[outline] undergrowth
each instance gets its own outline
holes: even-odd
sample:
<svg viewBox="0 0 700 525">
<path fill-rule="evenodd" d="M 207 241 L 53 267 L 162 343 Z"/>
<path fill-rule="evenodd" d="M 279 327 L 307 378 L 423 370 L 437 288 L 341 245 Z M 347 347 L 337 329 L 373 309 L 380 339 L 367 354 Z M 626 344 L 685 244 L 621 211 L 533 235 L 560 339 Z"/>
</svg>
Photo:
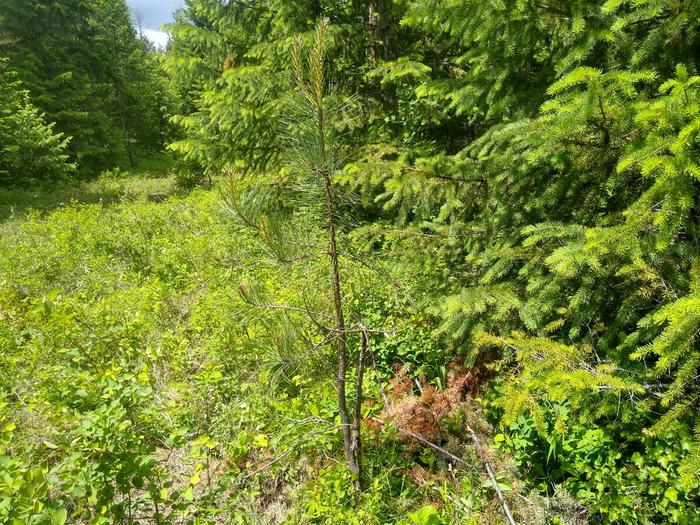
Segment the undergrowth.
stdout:
<svg viewBox="0 0 700 525">
<path fill-rule="evenodd" d="M 495 466 L 505 494 L 520 522 L 545 523 L 547 513 L 540 496 L 526 497 L 507 456 L 493 452 L 482 458 L 464 432 L 465 421 L 474 426 L 488 443 L 490 430 L 475 401 L 479 383 L 465 367 L 442 359 L 416 317 L 399 315 L 411 309 L 390 298 L 368 270 L 348 272 L 353 308 L 367 318 L 393 319 L 393 333 L 373 334 L 378 373 L 391 406 L 384 406 L 374 371 L 366 375 L 364 409 L 368 488 L 355 503 L 340 449 L 334 385 L 326 379 L 334 357 L 303 324 L 290 322 L 290 312 L 272 311 L 264 317 L 240 296 L 240 283 L 255 274 L 270 303 L 289 304 L 300 302 L 314 270 L 282 276 L 265 266 L 265 255 L 222 213 L 218 188 L 177 192 L 172 178 L 110 173 L 78 189 L 65 186 L 32 190 L 4 190 L 4 219 L 0 227 L 0 439 L 0 519 L 10 523 L 419 523 L 503 523 L 504 517 L 482 465 L 485 458 Z M 432 368 L 419 368 L 402 357 L 408 347 L 431 353 Z M 455 465 L 446 456 L 408 436 L 415 433 L 467 462 Z M 394 382 L 387 382 L 393 366 L 404 367 Z"/>
</svg>

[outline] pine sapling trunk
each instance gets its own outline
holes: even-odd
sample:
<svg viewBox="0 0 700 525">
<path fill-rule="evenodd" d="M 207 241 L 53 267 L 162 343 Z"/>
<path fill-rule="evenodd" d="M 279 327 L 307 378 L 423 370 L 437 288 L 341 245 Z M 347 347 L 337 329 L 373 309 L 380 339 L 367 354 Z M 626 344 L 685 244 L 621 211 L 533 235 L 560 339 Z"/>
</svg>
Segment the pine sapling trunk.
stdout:
<svg viewBox="0 0 700 525">
<path fill-rule="evenodd" d="M 331 182 L 329 173 L 321 173 L 324 187 L 325 201 L 328 222 L 327 229 L 329 244 L 329 254 L 331 265 L 332 288 L 337 336 L 337 359 L 338 365 L 336 383 L 338 395 L 339 414 L 341 421 L 344 450 L 348 461 L 349 470 L 355 481 L 355 487 L 357 492 L 361 491 L 360 468 L 355 453 L 351 426 L 358 426 L 358 421 L 351 425 L 347 405 L 346 385 L 347 367 L 346 330 L 343 312 L 337 247 Z"/>
<path fill-rule="evenodd" d="M 327 126 L 324 105 L 325 90 L 323 74 L 323 38 L 328 22 L 323 19 L 318 25 L 316 45 L 309 55 L 308 82 L 307 82 L 300 51 L 300 43 L 296 42 L 293 57 L 293 65 L 298 85 L 304 96 L 313 109 L 318 157 L 313 161 L 312 168 L 323 186 L 326 217 L 326 231 L 328 239 L 328 256 L 330 261 L 331 281 L 335 324 L 334 328 L 337 338 L 337 371 L 336 384 L 343 445 L 357 498 L 362 490 L 361 446 L 360 431 L 360 413 L 362 371 L 359 376 L 358 396 L 352 422 L 348 410 L 346 381 L 348 369 L 347 344 L 347 330 L 344 318 L 341 285 L 332 181 L 332 154 L 326 142 Z M 361 351 L 360 366 L 363 366 L 364 353 Z"/>
</svg>

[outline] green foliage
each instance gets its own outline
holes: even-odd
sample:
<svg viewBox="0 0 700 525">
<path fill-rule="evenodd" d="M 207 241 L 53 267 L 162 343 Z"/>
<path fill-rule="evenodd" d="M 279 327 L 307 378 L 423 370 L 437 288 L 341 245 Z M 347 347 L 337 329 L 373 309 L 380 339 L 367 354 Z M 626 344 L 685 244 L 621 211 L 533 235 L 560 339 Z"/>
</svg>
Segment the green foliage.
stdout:
<svg viewBox="0 0 700 525">
<path fill-rule="evenodd" d="M 75 167 L 68 162 L 67 148 L 69 140 L 54 132 L 54 125 L 46 123 L 45 118 L 29 101 L 28 93 L 24 91 L 15 73 L 7 69 L 7 61 L 0 58 L 0 184 L 4 185 L 21 183 L 34 179 L 61 179 L 72 173 Z"/>
<path fill-rule="evenodd" d="M 155 50 L 137 36 L 125 1 L 87 0 L 64 0 L 48 3 L 38 0 L 11 0 L 5 3 L 0 23 L 0 34 L 4 35 L 3 54 L 8 56 L 10 67 L 17 72 L 30 96 L 31 103 L 40 109 L 64 136 L 71 138 L 67 152 L 83 173 L 94 174 L 118 164 L 123 166 L 132 165 L 138 153 L 161 151 L 168 131 L 167 122 L 168 111 L 174 106 L 175 96 L 160 69 Z"/>
<path fill-rule="evenodd" d="M 570 411 L 563 405 L 555 405 L 548 415 L 544 433 L 540 433 L 534 420 L 526 411 L 508 426 L 508 432 L 495 437 L 501 448 L 514 451 L 517 463 L 526 468 L 533 481 L 541 484 L 543 490 L 549 490 L 550 484 L 562 483 L 565 488 L 592 511 L 601 514 L 608 523 L 643 523 L 652 516 L 652 523 L 694 523 L 698 518 L 697 509 L 687 508 L 698 489 L 697 483 L 687 484 L 680 481 L 679 471 L 692 446 L 691 436 L 684 432 L 680 434 L 669 433 L 655 438 L 629 436 L 628 446 L 620 451 L 610 434 L 584 417 L 572 420 Z"/>
<path fill-rule="evenodd" d="M 508 424 L 529 413 L 543 439 L 551 435 L 546 429 L 546 415 L 552 403 L 567 403 L 573 412 L 600 427 L 612 450 L 624 451 L 643 432 L 660 440 L 670 426 L 687 436 L 697 432 L 697 358 L 695 289 L 697 252 L 697 63 L 687 53 L 698 48 L 696 3 L 651 2 L 561 3 L 556 6 L 532 2 L 490 3 L 413 1 L 402 24 L 422 30 L 429 40 L 419 42 L 414 51 L 376 69 L 381 78 L 439 116 L 434 121 L 410 120 L 410 142 L 401 132 L 365 149 L 365 157 L 347 167 L 343 183 L 359 191 L 372 214 L 396 225 L 391 231 L 369 223 L 363 231 L 415 279 L 411 294 L 422 302 L 423 312 L 439 321 L 436 332 L 446 356 L 469 355 L 469 363 L 492 359 L 501 385 L 498 417 Z M 622 496 L 595 510 L 609 522 L 693 521 L 697 502 L 690 497 L 687 507 L 645 505 L 634 514 L 625 515 L 626 501 Z M 697 479 L 697 440 L 666 475 L 691 493 Z M 571 467 L 571 477 L 584 479 L 587 472 L 580 463 Z M 588 499 L 586 505 L 614 487 L 615 483 Z M 619 434 L 619 427 L 636 430 Z"/>
<path fill-rule="evenodd" d="M 283 164 L 283 152 L 287 150 L 283 132 L 288 115 L 285 103 L 295 88 L 289 57 L 294 39 L 301 36 L 307 43 L 313 39 L 313 27 L 318 19 L 325 17 L 331 22 L 327 37 L 328 77 L 340 93 L 362 94 L 374 98 L 373 86 L 364 81 L 359 73 L 369 69 L 366 64 L 368 32 L 362 21 L 367 16 L 368 2 L 350 2 L 335 0 L 328 2 L 302 1 L 291 4 L 282 0 L 267 0 L 253 4 L 242 2 L 223 3 L 215 0 L 190 0 L 176 15 L 175 23 L 169 27 L 173 37 L 166 65 L 189 104 L 189 111 L 173 118 L 183 131 L 183 138 L 170 144 L 170 148 L 187 161 L 197 165 L 204 171 L 219 172 L 231 164 L 246 170 L 262 171 L 266 168 L 277 169 Z M 387 20 L 381 23 L 387 47 L 397 28 L 385 23 L 402 9 L 403 2 L 382 1 L 380 9 Z"/>
<path fill-rule="evenodd" d="M 0 388 L 4 416 L 16 426 L 10 439 L 4 432 L 1 470 L 10 464 L 13 487 L 35 486 L 15 493 L 3 510 L 25 523 L 32 512 L 36 523 L 50 523 L 52 513 L 67 509 L 66 523 L 138 522 L 207 524 L 222 520 L 237 523 L 361 522 L 370 523 L 400 522 L 422 505 L 422 497 L 434 498 L 438 480 L 423 487 L 404 473 L 415 466 L 414 454 L 398 444 L 387 447 L 371 436 L 364 452 L 370 482 L 358 509 L 345 465 L 339 468 L 334 458 L 342 457 L 336 389 L 327 379 L 333 368 L 334 350 L 322 344 L 314 325 L 303 312 L 261 309 L 241 299 L 238 283 L 254 276 L 259 282 L 257 296 L 269 303 L 321 310 L 329 305 L 323 293 L 309 294 L 327 274 L 325 261 L 307 260 L 304 265 L 278 266 L 244 228 L 234 227 L 220 208 L 220 188 L 177 194 L 172 179 L 147 179 L 114 172 L 73 192 L 74 203 L 56 206 L 66 199 L 66 187 L 5 191 L 3 197 L 15 201 L 15 209 L 0 226 Z M 408 350 L 426 345 L 427 333 L 410 334 L 412 322 L 401 320 L 395 297 L 387 296 L 384 277 L 358 263 L 344 266 L 349 318 L 373 321 L 393 314 L 402 338 L 371 337 L 384 371 L 406 345 L 406 358 L 423 361 Z M 366 378 L 367 415 L 381 412 L 374 379 Z M 440 460 L 424 450 L 421 460 L 437 466 Z M 316 227 L 307 228 L 307 237 L 322 238 Z M 354 355 L 359 342 L 354 335 L 349 344 Z M 388 305 L 372 314 L 374 304 Z M 46 485 L 35 483 L 39 476 L 46 478 Z"/>
<path fill-rule="evenodd" d="M 697 523 L 699 510 L 700 226 L 700 37 L 699 0 L 567 0 L 558 2 L 526 0 L 186 1 L 170 28 L 172 40 L 164 58 L 137 39 L 124 3 L 102 0 L 6 1 L 0 26 L 0 44 L 10 63 L 0 87 L 0 180 L 57 179 L 71 171 L 71 162 L 93 171 L 133 161 L 167 141 L 178 160 L 179 189 L 206 183 L 215 189 L 176 193 L 171 178 L 136 179 L 118 169 L 76 190 L 60 183 L 0 189 L 0 391 L 2 407 L 0 518 L 41 523 L 155 520 L 164 523 L 490 523 L 503 518 L 489 478 L 445 461 L 446 451 L 476 465 L 489 460 L 519 523 Z M 366 491 L 356 498 L 351 476 L 340 464 L 339 430 L 348 429 L 334 384 L 337 302 L 347 318 L 348 384 L 356 381 L 362 325 L 372 354 L 359 389 L 347 391 L 363 425 Z M 486 405 L 500 452 L 476 454 L 464 425 L 490 434 L 474 405 Z M 328 199 L 340 255 L 339 299 L 328 294 Z M 291 50 L 314 47 L 313 27 L 320 18 L 330 19 L 324 52 L 290 61 Z M 383 393 L 415 436 L 427 431 L 440 442 L 431 448 L 392 422 Z"/>
<path fill-rule="evenodd" d="M 45 467 L 28 465 L 20 458 L 9 455 L 9 448 L 13 440 L 13 432 L 16 428 L 16 424 L 7 420 L 7 404 L 3 403 L 0 407 L 0 461 L 0 515 L 4 522 L 12 524 L 29 523 L 59 525 L 66 523 L 67 515 L 66 509 L 52 503 L 49 494 L 50 485 L 46 478 L 47 473 Z"/>
<path fill-rule="evenodd" d="M 138 516 L 146 516 L 158 523 L 194 523 L 193 508 L 203 496 L 189 497 L 181 477 L 191 477 L 196 466 L 185 461 L 174 471 L 164 458 L 186 447 L 188 438 L 179 422 L 168 418 L 164 411 L 170 403 L 161 390 L 153 390 L 163 373 L 164 355 L 174 359 L 173 349 L 182 349 L 184 333 L 166 329 L 178 309 L 168 309 L 163 290 L 181 285 L 191 263 L 177 255 L 180 248 L 157 241 L 156 236 L 175 215 L 153 213 L 159 205 L 147 200 L 151 195 L 162 201 L 163 187 L 141 180 L 139 190 L 124 194 L 124 203 L 111 209 L 102 204 L 68 207 L 51 213 L 48 223 L 35 212 L 17 223 L 3 224 L 0 304 L 8 331 L 0 334 L 3 412 L 11 414 L 16 426 L 14 435 L 3 439 L 3 454 L 8 455 L 13 477 L 30 481 L 43 472 L 47 486 L 36 484 L 33 492 L 21 489 L 21 483 L 14 480 L 10 503 L 2 508 L 24 523 L 46 523 L 51 509 L 67 508 L 70 521 L 89 523 L 131 522 Z M 196 233 L 183 243 L 207 251 L 212 246 Z M 106 292 L 119 280 L 124 285 L 119 293 Z M 45 238 L 40 231 L 52 223 L 52 236 Z"/>
</svg>

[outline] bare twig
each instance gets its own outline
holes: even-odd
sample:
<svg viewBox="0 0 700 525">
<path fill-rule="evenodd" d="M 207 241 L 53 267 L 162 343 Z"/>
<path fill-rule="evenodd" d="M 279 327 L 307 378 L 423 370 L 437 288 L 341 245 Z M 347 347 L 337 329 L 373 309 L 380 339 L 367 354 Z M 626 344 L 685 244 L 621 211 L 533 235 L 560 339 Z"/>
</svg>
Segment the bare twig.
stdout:
<svg viewBox="0 0 700 525">
<path fill-rule="evenodd" d="M 516 525 L 515 521 L 508 505 L 501 490 L 490 463 L 484 456 L 480 441 L 477 434 L 471 427 L 467 425 L 467 429 L 470 433 L 476 448 L 478 456 L 484 465 L 491 482 L 500 501 L 508 521 L 510 525 Z"/>
<path fill-rule="evenodd" d="M 292 448 L 286 452 L 260 468 L 250 473 L 243 477 L 243 479 L 247 479 L 252 477 L 262 472 L 267 469 L 271 466 L 280 461 L 290 454 L 292 452 Z"/>
<path fill-rule="evenodd" d="M 418 434 L 397 425 L 394 425 L 399 432 L 412 438 L 431 449 L 439 453 L 454 463 L 462 464 L 471 468 L 474 469 L 473 465 L 469 464 L 464 460 Z M 386 424 L 383 419 L 373 416 L 372 419 L 382 424 Z"/>
<path fill-rule="evenodd" d="M 368 345 L 368 336 L 367 332 L 362 332 L 361 339 L 361 344 L 358 362 L 358 368 L 355 386 L 355 394 L 354 417 L 353 423 L 354 433 L 352 446 L 358 468 L 357 475 L 355 482 L 355 492 L 356 496 L 360 494 L 362 490 L 362 459 L 363 453 L 361 437 L 362 408 L 363 390 L 363 381 L 364 375 L 366 354 Z"/>
</svg>

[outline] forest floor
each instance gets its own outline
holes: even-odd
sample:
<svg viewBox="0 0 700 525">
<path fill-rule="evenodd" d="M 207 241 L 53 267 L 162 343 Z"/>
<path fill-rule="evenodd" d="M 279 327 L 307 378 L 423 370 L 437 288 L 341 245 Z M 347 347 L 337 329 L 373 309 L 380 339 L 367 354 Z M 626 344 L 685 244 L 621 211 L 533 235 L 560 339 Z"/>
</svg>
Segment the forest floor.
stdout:
<svg viewBox="0 0 700 525">
<path fill-rule="evenodd" d="M 250 523 L 298 523 L 289 514 L 295 508 L 331 516 L 329 523 L 346 523 L 354 514 L 351 491 L 339 488 L 348 485 L 343 466 L 331 456 L 339 456 L 337 434 L 333 426 L 310 431 L 294 421 L 307 421 L 309 414 L 326 421 L 335 417 L 333 385 L 309 382 L 301 376 L 273 379 L 270 372 L 295 361 L 266 353 L 250 339 L 263 328 L 240 315 L 239 276 L 246 274 L 246 239 L 237 235 L 221 207 L 221 197 L 217 187 L 180 191 L 173 176 L 150 172 L 131 175 L 115 172 L 83 184 L 62 183 L 31 189 L 0 189 L 0 319 L 7 320 L 7 329 L 0 329 L 0 394 L 18 401 L 9 409 L 12 418 L 22 423 L 15 432 L 18 453 L 56 465 L 53 477 L 76 486 L 71 471 L 96 492 L 103 490 L 114 506 L 129 501 L 137 509 L 147 509 L 154 499 L 131 478 L 116 487 L 85 480 L 86 464 L 122 470 L 124 465 L 148 465 L 147 478 L 161 481 L 162 508 L 183 515 L 208 512 L 247 515 Z M 382 523 L 423 523 L 414 511 L 437 508 L 484 523 L 502 523 L 502 512 L 474 450 L 467 449 L 473 481 L 445 466 L 441 469 L 418 466 L 413 455 L 425 453 L 406 440 L 385 444 L 377 434 L 367 446 L 376 476 L 375 493 L 368 492 L 368 523 L 381 514 Z M 521 497 L 511 467 L 500 467 L 516 516 L 529 516 L 523 523 L 544 523 L 543 502 L 526 490 Z M 453 483 L 474 485 L 474 498 L 458 501 L 443 489 L 449 476 Z M 95 437 L 112 443 L 114 464 L 103 465 L 104 458 L 95 456 Z M 284 383 L 297 397 L 274 391 L 270 382 Z M 349 500 L 347 514 L 338 514 L 337 500 Z M 301 480 L 309 480 L 309 491 L 300 490 Z M 102 399 L 118 400 L 118 404 L 100 405 Z"/>
</svg>

